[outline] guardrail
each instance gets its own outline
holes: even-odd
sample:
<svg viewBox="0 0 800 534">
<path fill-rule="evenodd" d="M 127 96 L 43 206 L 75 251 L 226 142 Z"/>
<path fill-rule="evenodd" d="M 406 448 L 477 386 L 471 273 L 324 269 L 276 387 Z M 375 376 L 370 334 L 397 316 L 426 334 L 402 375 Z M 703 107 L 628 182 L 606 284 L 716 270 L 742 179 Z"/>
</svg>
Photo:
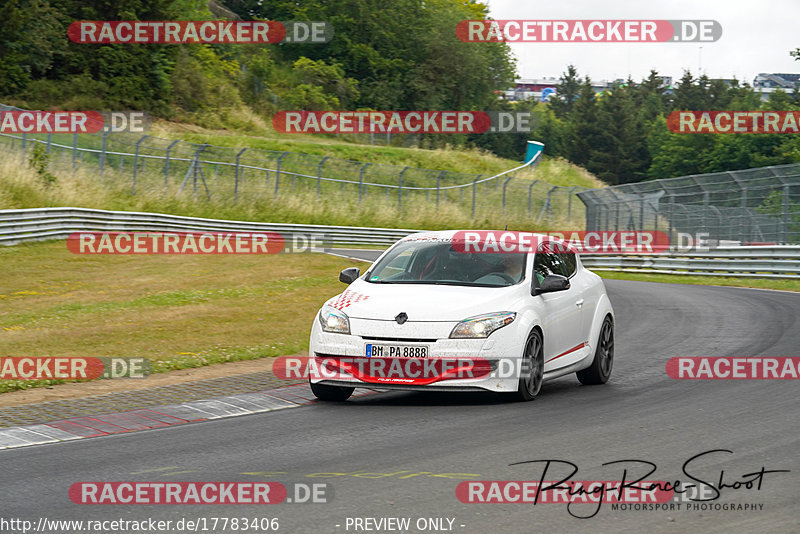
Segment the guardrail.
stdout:
<svg viewBox="0 0 800 534">
<path fill-rule="evenodd" d="M 730 276 L 739 277 L 800 279 L 800 246 L 779 245 L 775 246 L 757 246 L 723 247 L 712 249 L 707 251 L 639 256 L 627 255 L 582 255 L 581 260 L 585 266 L 594 269 L 627 272 L 635 272 L 708 276 Z"/>
<path fill-rule="evenodd" d="M 268 223 L 197 218 L 164 214 L 63 207 L 11 210 L 0 210 L 0 244 L 12 245 L 24 242 L 57 239 L 64 239 L 73 232 L 270 232 L 314 234 L 324 235 L 328 243 L 335 245 L 363 245 L 388 246 L 405 236 L 418 230 L 294 224 Z"/>
<path fill-rule="evenodd" d="M 64 239 L 71 233 L 93 231 L 120 232 L 266 232 L 295 233 L 325 235 L 327 243 L 335 245 L 364 245 L 386 247 L 407 235 L 420 230 L 253 222 L 198 218 L 163 214 L 65 207 L 10 210 L 0 210 L 0 244 L 9 245 L 32 241 Z M 615 271 L 694 275 L 800 279 L 800 246 L 782 245 L 764 246 L 738 246 L 714 248 L 707 251 L 650 255 L 581 255 L 582 262 L 589 268 Z"/>
</svg>

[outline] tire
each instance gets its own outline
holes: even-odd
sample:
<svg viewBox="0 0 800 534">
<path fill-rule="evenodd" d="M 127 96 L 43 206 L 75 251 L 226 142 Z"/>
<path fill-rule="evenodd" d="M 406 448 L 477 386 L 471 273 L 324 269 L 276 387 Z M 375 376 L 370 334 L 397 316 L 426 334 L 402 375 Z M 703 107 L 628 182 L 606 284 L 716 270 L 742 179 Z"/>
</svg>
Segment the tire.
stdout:
<svg viewBox="0 0 800 534">
<path fill-rule="evenodd" d="M 537 330 L 533 330 L 529 335 L 526 341 L 524 350 L 520 377 L 517 392 L 510 395 L 516 400 L 524 402 L 533 400 L 540 392 L 543 380 L 544 361 L 543 340 L 541 333 Z"/>
<path fill-rule="evenodd" d="M 591 366 L 576 373 L 579 381 L 585 385 L 597 385 L 606 383 L 610 377 L 613 365 L 614 353 L 614 332 L 613 321 L 610 316 L 606 316 L 601 327 L 596 350 Z"/>
<path fill-rule="evenodd" d="M 310 383 L 310 386 L 313 394 L 321 401 L 341 402 L 346 400 L 351 396 L 354 391 L 355 387 L 334 386 Z"/>
</svg>

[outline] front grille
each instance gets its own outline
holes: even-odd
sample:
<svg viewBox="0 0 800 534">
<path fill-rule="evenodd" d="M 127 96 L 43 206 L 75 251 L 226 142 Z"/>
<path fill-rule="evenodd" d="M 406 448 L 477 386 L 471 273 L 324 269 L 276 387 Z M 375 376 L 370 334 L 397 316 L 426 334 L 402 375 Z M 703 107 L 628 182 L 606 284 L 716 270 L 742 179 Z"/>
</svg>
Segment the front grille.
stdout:
<svg viewBox="0 0 800 534">
<path fill-rule="evenodd" d="M 352 358 L 353 356 L 340 355 L 336 354 L 332 354 L 315 352 L 315 357 L 320 358 Z"/>
</svg>

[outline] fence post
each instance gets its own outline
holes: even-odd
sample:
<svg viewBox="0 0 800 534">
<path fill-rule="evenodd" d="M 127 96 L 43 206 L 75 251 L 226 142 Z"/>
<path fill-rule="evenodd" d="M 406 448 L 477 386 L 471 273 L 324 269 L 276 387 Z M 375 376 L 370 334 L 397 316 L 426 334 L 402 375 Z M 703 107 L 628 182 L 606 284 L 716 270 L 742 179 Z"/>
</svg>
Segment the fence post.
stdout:
<svg viewBox="0 0 800 534">
<path fill-rule="evenodd" d="M 572 200 L 574 192 L 579 186 L 575 186 L 570 189 L 568 200 L 568 208 L 567 217 L 568 221 L 571 220 L 571 212 Z"/>
<path fill-rule="evenodd" d="M 640 226 L 639 230 L 644 232 L 644 195 L 642 192 L 640 195 L 640 223 L 639 227 Z"/>
<path fill-rule="evenodd" d="M 436 206 L 438 207 L 440 200 L 440 183 L 442 178 L 445 174 L 448 171 L 443 171 L 437 176 L 436 181 Z"/>
<path fill-rule="evenodd" d="M 145 135 L 136 142 L 135 146 L 135 150 L 133 170 L 132 193 L 134 196 L 136 193 L 136 189 L 138 170 L 138 163 L 140 148 L 140 144 L 150 135 Z"/>
<path fill-rule="evenodd" d="M 402 171 L 401 173 L 398 180 L 398 213 L 402 213 L 402 188 L 403 180 Z"/>
<path fill-rule="evenodd" d="M 783 189 L 782 209 L 781 226 L 781 244 L 788 244 L 788 232 L 789 210 L 789 204 L 790 184 L 784 184 Z"/>
<path fill-rule="evenodd" d="M 548 220 L 549 220 L 552 214 L 552 210 L 551 197 L 552 193 L 560 186 L 553 186 L 548 192 L 546 201 L 542 208 L 536 222 L 540 222 L 545 214 L 546 212 Z"/>
<path fill-rule="evenodd" d="M 363 193 L 364 173 L 367 167 L 371 165 L 371 163 L 367 163 L 360 169 L 359 174 L 359 204 L 361 204 Z"/>
<path fill-rule="evenodd" d="M 503 213 L 505 216 L 506 206 L 506 191 L 508 183 L 514 178 L 513 176 L 509 175 L 507 179 L 504 182 L 502 188 L 502 203 Z"/>
<path fill-rule="evenodd" d="M 237 203 L 238 201 L 239 181 L 240 173 L 240 159 L 242 155 L 248 148 L 244 148 L 238 152 L 235 159 L 235 174 L 234 197 L 234 202 Z"/>
<path fill-rule="evenodd" d="M 322 168 L 326 160 L 330 158 L 330 156 L 326 156 L 319 162 L 318 167 L 318 173 L 317 179 L 318 177 L 317 186 L 317 197 L 319 198 L 321 195 L 321 184 L 322 172 Z"/>
<path fill-rule="evenodd" d="M 668 225 L 668 237 L 671 243 L 672 241 L 673 224 L 674 214 L 674 195 L 670 194 L 669 206 Z"/>
<path fill-rule="evenodd" d="M 275 192 L 274 193 L 276 197 L 279 191 L 280 173 L 281 166 L 282 160 L 285 156 L 289 154 L 289 152 L 283 152 L 279 157 L 277 161 L 276 172 Z"/>
<path fill-rule="evenodd" d="M 478 174 L 480 175 L 477 175 L 473 182 L 472 208 L 472 219 L 476 218 L 475 217 L 476 207 L 476 201 L 477 183 L 480 179 L 482 176 L 482 174 Z"/>
<path fill-rule="evenodd" d="M 538 183 L 539 179 L 536 179 L 532 181 L 533 182 L 529 185 L 528 206 L 528 214 L 530 215 L 532 212 L 532 191 L 534 186 Z"/>
<path fill-rule="evenodd" d="M 103 176 L 105 164 L 107 148 L 107 140 L 110 133 L 109 131 L 104 131 L 102 138 L 102 148 L 100 156 L 100 160 L 99 164 L 101 177 Z"/>
<path fill-rule="evenodd" d="M 22 146 L 23 158 L 26 154 L 27 134 L 28 133 L 23 133 L 22 138 Z"/>
<path fill-rule="evenodd" d="M 73 133 L 73 146 L 72 163 L 72 167 L 74 173 L 76 169 L 77 158 L 78 142 L 78 135 L 77 133 Z"/>
<path fill-rule="evenodd" d="M 402 189 L 403 179 L 405 172 L 410 168 L 406 165 L 401 171 L 398 177 L 399 200 L 399 209 L 402 210 Z"/>
<path fill-rule="evenodd" d="M 171 150 L 174 146 L 180 142 L 180 140 L 176 140 L 170 144 L 166 150 L 166 154 L 164 170 L 164 192 L 166 195 L 168 188 L 169 170 L 170 158 L 170 154 Z"/>
</svg>

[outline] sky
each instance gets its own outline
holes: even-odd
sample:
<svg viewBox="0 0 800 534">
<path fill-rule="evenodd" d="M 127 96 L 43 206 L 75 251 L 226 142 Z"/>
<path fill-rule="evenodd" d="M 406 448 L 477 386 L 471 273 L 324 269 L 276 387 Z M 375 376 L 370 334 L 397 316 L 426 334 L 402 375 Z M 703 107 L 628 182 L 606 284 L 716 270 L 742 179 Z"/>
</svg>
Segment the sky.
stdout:
<svg viewBox="0 0 800 534">
<path fill-rule="evenodd" d="M 511 43 L 510 47 L 517 60 L 517 74 L 522 78 L 558 77 L 573 63 L 581 76 L 588 75 L 595 80 L 611 80 L 631 76 L 636 81 L 646 77 L 653 68 L 663 75 L 679 79 L 688 68 L 694 75 L 701 70 L 711 78 L 735 78 L 750 83 L 757 74 L 763 72 L 800 73 L 800 62 L 789 55 L 789 51 L 800 48 L 800 0 L 608 0 L 482 0 L 489 6 L 490 18 L 522 20 L 617 20 L 621 19 L 650 20 L 716 20 L 722 25 L 722 37 L 716 42 L 690 43 Z"/>
</svg>

